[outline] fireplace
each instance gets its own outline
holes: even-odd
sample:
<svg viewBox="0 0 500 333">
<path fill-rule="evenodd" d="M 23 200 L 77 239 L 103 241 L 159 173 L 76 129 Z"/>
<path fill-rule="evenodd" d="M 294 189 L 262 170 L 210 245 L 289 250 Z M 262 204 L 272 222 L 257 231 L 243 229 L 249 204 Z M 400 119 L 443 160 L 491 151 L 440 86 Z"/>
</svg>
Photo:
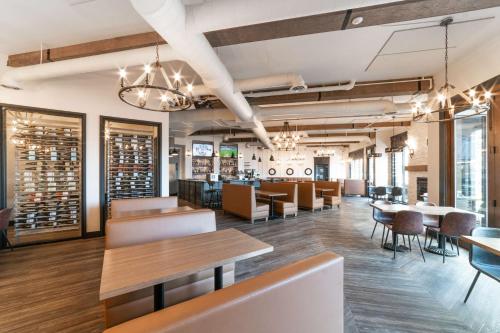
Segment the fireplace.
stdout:
<svg viewBox="0 0 500 333">
<path fill-rule="evenodd" d="M 428 190 L 428 188 L 427 183 L 428 185 L 427 177 L 417 177 L 416 180 L 416 188 L 417 200 L 424 201 L 427 199 L 427 198 L 422 195 L 427 194 Z"/>
</svg>

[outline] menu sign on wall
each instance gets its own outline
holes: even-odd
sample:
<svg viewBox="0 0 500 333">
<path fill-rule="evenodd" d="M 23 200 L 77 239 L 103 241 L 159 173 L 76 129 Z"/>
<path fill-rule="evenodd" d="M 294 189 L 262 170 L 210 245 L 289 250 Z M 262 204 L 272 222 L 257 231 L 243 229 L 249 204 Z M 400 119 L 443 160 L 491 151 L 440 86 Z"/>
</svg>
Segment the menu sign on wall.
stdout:
<svg viewBox="0 0 500 333">
<path fill-rule="evenodd" d="M 193 156 L 210 157 L 212 156 L 213 150 L 213 145 L 209 143 L 193 143 L 193 147 L 192 152 L 193 152 Z"/>
</svg>

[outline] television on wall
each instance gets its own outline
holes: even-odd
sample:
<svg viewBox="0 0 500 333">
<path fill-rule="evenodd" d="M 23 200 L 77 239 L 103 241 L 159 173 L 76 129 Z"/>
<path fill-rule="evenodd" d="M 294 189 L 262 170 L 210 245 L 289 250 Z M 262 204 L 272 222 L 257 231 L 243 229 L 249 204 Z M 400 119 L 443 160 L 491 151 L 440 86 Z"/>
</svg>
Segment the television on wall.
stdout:
<svg viewBox="0 0 500 333">
<path fill-rule="evenodd" d="M 192 156 L 205 157 L 211 157 L 213 152 L 213 144 L 209 143 L 193 143 L 192 152 L 193 152 Z"/>
<path fill-rule="evenodd" d="M 225 157 L 236 158 L 238 155 L 238 147 L 234 145 L 221 145 L 220 148 L 219 156 L 221 157 Z"/>
</svg>

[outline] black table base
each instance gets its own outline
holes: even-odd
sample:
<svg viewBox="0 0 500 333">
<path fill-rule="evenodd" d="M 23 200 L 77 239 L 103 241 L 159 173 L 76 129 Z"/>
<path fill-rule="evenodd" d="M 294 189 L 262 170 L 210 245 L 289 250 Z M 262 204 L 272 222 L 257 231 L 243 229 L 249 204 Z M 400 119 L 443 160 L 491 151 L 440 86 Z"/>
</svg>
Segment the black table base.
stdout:
<svg viewBox="0 0 500 333">
<path fill-rule="evenodd" d="M 408 252 L 409 250 L 409 248 L 403 245 L 398 245 L 396 251 L 399 252 Z M 393 243 L 385 243 L 383 246 L 383 248 L 389 250 L 394 251 L 394 247 Z"/>
<path fill-rule="evenodd" d="M 223 288 L 223 267 L 221 266 L 217 267 L 215 267 L 214 272 L 214 290 L 218 290 Z"/>
<path fill-rule="evenodd" d="M 165 308 L 165 301 L 164 299 L 165 287 L 163 283 L 154 286 L 154 311 L 157 311 L 162 309 Z"/>
<path fill-rule="evenodd" d="M 425 251 L 430 253 L 437 254 L 442 256 L 443 255 L 443 251 L 445 251 L 445 256 L 448 257 L 453 257 L 457 256 L 457 253 L 453 251 L 448 250 L 440 247 L 434 246 L 430 246 L 432 247 L 428 247 L 424 248 Z"/>
</svg>

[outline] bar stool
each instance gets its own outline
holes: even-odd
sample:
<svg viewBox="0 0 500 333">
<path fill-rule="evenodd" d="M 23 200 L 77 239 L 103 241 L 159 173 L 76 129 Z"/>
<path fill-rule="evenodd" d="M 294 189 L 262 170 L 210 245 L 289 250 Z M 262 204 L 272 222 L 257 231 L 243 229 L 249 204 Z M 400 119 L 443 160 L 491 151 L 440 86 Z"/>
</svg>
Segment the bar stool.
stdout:
<svg viewBox="0 0 500 333">
<path fill-rule="evenodd" d="M 13 247 L 8 238 L 7 233 L 10 218 L 12 210 L 11 208 L 6 208 L 1 210 L 0 211 L 0 234 L 3 238 L 9 247 L 11 251 L 13 251 Z"/>
<path fill-rule="evenodd" d="M 204 192 L 208 195 L 208 201 L 207 206 L 211 208 L 216 208 L 220 207 L 220 201 L 221 203 L 220 196 L 220 189 L 218 189 L 214 188 L 215 182 L 211 181 L 208 181 L 209 189 Z"/>
<path fill-rule="evenodd" d="M 411 245 L 410 236 L 415 236 L 417 239 L 421 254 L 425 263 L 425 257 L 420 243 L 419 236 L 423 231 L 423 216 L 420 212 L 410 211 L 399 211 L 396 215 L 393 224 L 388 226 L 392 231 L 393 242 L 394 250 L 393 248 L 394 254 L 393 258 L 395 259 L 396 257 L 398 239 L 398 235 L 402 235 L 404 241 L 404 236 L 408 236 L 409 248 L 411 252 Z"/>
<path fill-rule="evenodd" d="M 437 233 L 438 240 L 440 236 L 444 237 L 443 246 L 443 263 L 445 263 L 446 241 L 448 238 L 453 249 L 453 240 L 455 240 L 457 249 L 457 255 L 459 255 L 459 237 L 462 235 L 471 235 L 472 231 L 476 225 L 476 217 L 474 214 L 466 213 L 454 212 L 450 212 L 444 216 L 444 218 L 440 228 L 429 228 Z M 432 237 L 431 240 L 432 243 Z"/>
</svg>

